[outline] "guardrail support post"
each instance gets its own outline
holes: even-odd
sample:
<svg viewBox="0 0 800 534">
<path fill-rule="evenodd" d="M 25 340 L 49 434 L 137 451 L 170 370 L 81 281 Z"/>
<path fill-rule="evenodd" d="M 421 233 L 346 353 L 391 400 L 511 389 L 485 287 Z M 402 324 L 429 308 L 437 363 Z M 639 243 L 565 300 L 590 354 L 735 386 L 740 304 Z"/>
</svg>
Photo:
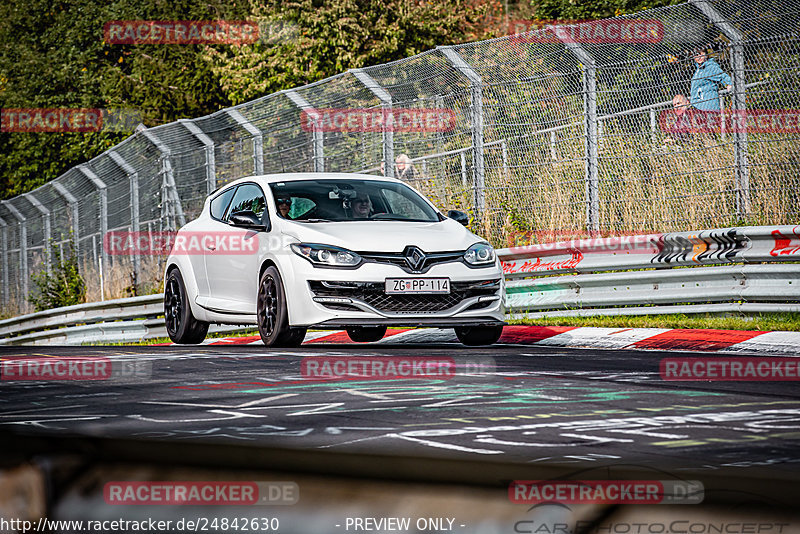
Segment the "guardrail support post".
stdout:
<svg viewBox="0 0 800 534">
<path fill-rule="evenodd" d="M 255 176 L 264 174 L 263 161 L 263 134 L 257 127 L 248 120 L 236 109 L 227 109 L 226 113 L 250 134 L 253 139 L 253 157 L 254 163 L 253 167 Z"/>
<path fill-rule="evenodd" d="M 283 91 L 286 96 L 300 109 L 305 112 L 312 118 L 314 125 L 312 136 L 312 155 L 314 172 L 324 172 L 324 139 L 322 127 L 319 114 L 311 104 L 293 89 Z"/>
<path fill-rule="evenodd" d="M 20 224 L 19 239 L 20 244 L 19 248 L 20 252 L 20 273 L 22 284 L 22 293 L 21 298 L 23 303 L 26 301 L 29 293 L 29 277 L 27 251 L 27 218 L 19 212 L 9 201 L 3 201 L 2 203 L 12 214 Z"/>
<path fill-rule="evenodd" d="M 2 235 L 1 251 L 2 255 L 2 267 L 3 271 L 2 280 L 3 284 L 2 291 L 2 303 L 4 308 L 7 308 L 9 303 L 9 286 L 8 263 L 8 242 L 7 223 L 0 217 L 0 231 Z"/>
<path fill-rule="evenodd" d="M 561 39 L 568 51 L 577 58 L 581 66 L 583 85 L 585 124 L 585 160 L 586 200 L 587 210 L 586 223 L 587 229 L 590 233 L 599 231 L 599 154 L 598 145 L 599 139 L 597 106 L 596 65 L 594 60 L 591 56 L 580 44 L 562 39 L 560 32 L 551 29 L 554 35 Z"/>
<path fill-rule="evenodd" d="M 107 186 L 93 171 L 84 165 L 79 165 L 78 168 L 92 183 L 98 191 L 100 200 L 101 243 L 103 243 L 108 232 Z M 100 257 L 100 264 L 101 300 L 105 300 L 104 290 L 105 270 L 110 268 L 109 258 L 105 248 L 103 245 Z M 93 250 L 96 250 L 96 245 L 93 245 Z"/>
<path fill-rule="evenodd" d="M 134 168 L 117 152 L 111 151 L 107 153 L 115 163 L 128 175 L 130 183 L 131 215 L 131 231 L 138 240 L 140 229 L 140 212 L 139 189 L 138 174 Z M 134 292 L 138 292 L 138 280 L 140 273 L 140 259 L 138 254 L 135 250 L 132 257 L 133 269 L 133 282 Z"/>
<path fill-rule="evenodd" d="M 51 233 L 51 229 L 50 210 L 44 207 L 44 205 L 30 193 L 22 194 L 42 215 L 44 226 L 44 241 L 43 245 L 45 257 L 46 270 L 48 274 L 52 274 Z"/>
<path fill-rule="evenodd" d="M 731 41 L 731 64 L 733 72 L 733 105 L 734 113 L 732 124 L 737 125 L 733 129 L 734 145 L 737 215 L 741 217 L 747 216 L 751 211 L 748 158 L 748 141 L 746 111 L 746 83 L 744 59 L 744 36 L 739 29 L 725 19 L 723 15 L 718 12 L 708 0 L 689 0 L 697 8 Z"/>
<path fill-rule="evenodd" d="M 207 194 L 211 194 L 216 188 L 216 175 L 215 152 L 215 142 L 199 128 L 192 120 L 180 119 L 179 122 L 185 127 L 204 145 L 206 164 L 206 180 Z"/>
<path fill-rule="evenodd" d="M 393 103 L 391 95 L 370 76 L 361 69 L 352 69 L 350 72 L 380 100 L 383 114 L 382 131 L 382 137 L 384 172 L 385 176 L 394 177 L 394 149 L 393 142 L 394 118 L 392 114 Z"/>
<path fill-rule="evenodd" d="M 162 154 L 161 162 L 162 166 L 162 216 L 167 222 L 167 230 L 176 230 L 172 217 L 177 216 L 178 223 L 181 227 L 186 223 L 180 199 L 174 177 L 173 169 L 171 163 L 171 151 L 154 133 L 144 128 L 141 132 Z"/>
<path fill-rule="evenodd" d="M 479 225 L 485 213 L 485 176 L 484 143 L 483 90 L 482 78 L 462 57 L 458 52 L 449 47 L 441 46 L 437 48 L 456 69 L 470 81 L 472 116 L 472 130 L 474 186 L 475 218 Z"/>
</svg>

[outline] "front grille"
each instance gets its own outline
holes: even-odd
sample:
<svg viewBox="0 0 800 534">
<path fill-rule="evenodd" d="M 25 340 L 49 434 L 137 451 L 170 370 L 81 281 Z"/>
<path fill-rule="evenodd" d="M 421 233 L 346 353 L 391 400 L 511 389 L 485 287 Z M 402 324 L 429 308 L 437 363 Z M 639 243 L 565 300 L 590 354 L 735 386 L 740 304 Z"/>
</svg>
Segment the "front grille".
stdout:
<svg viewBox="0 0 800 534">
<path fill-rule="evenodd" d="M 391 295 L 383 293 L 371 293 L 366 295 L 365 302 L 370 305 L 379 310 L 389 312 L 416 313 L 420 313 L 444 311 L 457 305 L 462 300 L 459 296 L 451 294 L 441 295 Z"/>
<path fill-rule="evenodd" d="M 399 267 L 406 272 L 414 274 L 421 274 L 426 272 L 435 265 L 444 263 L 457 262 L 461 262 L 465 251 L 454 251 L 452 252 L 424 253 L 424 258 L 419 266 L 415 269 L 411 267 L 407 261 L 407 256 L 406 252 L 396 253 L 358 252 L 364 261 L 394 265 Z"/>
<path fill-rule="evenodd" d="M 451 282 L 451 294 L 405 295 L 385 294 L 383 282 L 331 282 L 309 281 L 309 286 L 316 297 L 343 297 L 361 301 L 383 312 L 415 314 L 440 312 L 445 311 L 456 306 L 466 299 L 477 296 L 498 295 L 500 287 L 500 279 L 463 282 Z M 348 306 L 341 303 L 322 303 L 325 307 L 341 310 Z M 470 309 L 480 308 L 488 306 L 490 302 L 473 304 Z"/>
</svg>

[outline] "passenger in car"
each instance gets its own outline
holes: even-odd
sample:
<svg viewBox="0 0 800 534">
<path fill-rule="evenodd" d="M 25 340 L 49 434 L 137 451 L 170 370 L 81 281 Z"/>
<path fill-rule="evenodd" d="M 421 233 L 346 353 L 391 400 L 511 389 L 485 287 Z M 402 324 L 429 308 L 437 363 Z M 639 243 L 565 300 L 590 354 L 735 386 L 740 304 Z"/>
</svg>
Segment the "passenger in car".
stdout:
<svg viewBox="0 0 800 534">
<path fill-rule="evenodd" d="M 275 199 L 279 215 L 283 218 L 290 219 L 289 214 L 292 205 L 292 201 L 291 197 L 279 197 Z"/>
</svg>

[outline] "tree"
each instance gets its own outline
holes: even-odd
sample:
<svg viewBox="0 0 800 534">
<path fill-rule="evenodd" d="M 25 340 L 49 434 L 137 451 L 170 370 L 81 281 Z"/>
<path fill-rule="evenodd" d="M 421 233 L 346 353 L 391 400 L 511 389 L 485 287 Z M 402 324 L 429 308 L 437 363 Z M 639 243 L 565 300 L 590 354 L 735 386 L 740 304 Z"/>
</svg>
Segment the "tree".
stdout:
<svg viewBox="0 0 800 534">
<path fill-rule="evenodd" d="M 251 0 L 252 16 L 259 24 L 265 37 L 264 41 L 252 45 L 224 48 L 206 47 L 204 55 L 231 102 L 240 103 L 280 90 L 313 82 L 347 70 L 393 61 L 411 56 L 440 45 L 461 42 L 473 37 L 485 37 L 482 16 L 486 13 L 488 4 L 458 0 L 431 2 L 416 0 L 343 0 L 335 2 L 312 0 L 267 1 L 261 4 Z"/>
<path fill-rule="evenodd" d="M 36 312 L 48 309 L 79 304 L 85 300 L 86 285 L 79 271 L 73 241 L 69 240 L 69 255 L 63 258 L 61 248 L 57 248 L 58 252 L 58 260 L 51 273 L 45 271 L 31 275 L 31 278 L 37 287 L 37 290 L 31 292 L 28 298 L 29 302 L 34 305 Z"/>
<path fill-rule="evenodd" d="M 544 20 L 587 20 L 602 19 L 626 14 L 630 14 L 659 7 L 683 3 L 683 0 L 599 0 L 590 2 L 586 1 L 576 2 L 572 0 L 531 0 L 531 5 L 534 10 L 534 16 L 539 19 Z"/>
</svg>

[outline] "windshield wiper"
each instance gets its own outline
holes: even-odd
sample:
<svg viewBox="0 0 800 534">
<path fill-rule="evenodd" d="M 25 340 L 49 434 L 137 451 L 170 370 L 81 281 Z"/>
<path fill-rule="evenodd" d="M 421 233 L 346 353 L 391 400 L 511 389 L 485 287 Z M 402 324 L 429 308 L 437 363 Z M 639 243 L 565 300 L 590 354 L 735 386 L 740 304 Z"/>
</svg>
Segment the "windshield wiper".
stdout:
<svg viewBox="0 0 800 534">
<path fill-rule="evenodd" d="M 297 222 L 322 223 L 320 222 L 332 222 L 331 220 L 322 218 L 311 218 L 309 219 L 296 219 Z"/>
<path fill-rule="evenodd" d="M 415 222 L 439 222 L 434 220 L 416 219 L 412 219 L 404 217 L 379 217 L 375 218 L 370 218 L 369 221 L 394 221 Z"/>
</svg>

